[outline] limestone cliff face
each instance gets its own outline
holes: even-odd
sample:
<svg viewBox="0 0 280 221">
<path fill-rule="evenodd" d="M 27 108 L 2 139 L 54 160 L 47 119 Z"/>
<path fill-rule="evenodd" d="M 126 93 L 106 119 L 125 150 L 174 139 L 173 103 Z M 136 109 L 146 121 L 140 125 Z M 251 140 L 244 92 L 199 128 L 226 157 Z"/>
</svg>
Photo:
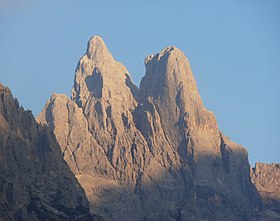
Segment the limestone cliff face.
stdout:
<svg viewBox="0 0 280 221">
<path fill-rule="evenodd" d="M 106 173 L 113 177 L 113 171 L 109 162 L 102 160 L 107 157 L 104 151 L 97 143 L 88 129 L 88 122 L 85 117 L 81 108 L 78 107 L 76 103 L 72 101 L 65 95 L 53 94 L 51 98 L 47 103 L 46 106 L 38 118 L 42 122 L 49 125 L 56 135 L 56 137 L 59 142 L 64 157 L 71 169 L 76 174 L 78 174 L 82 171 L 91 174 L 94 167 L 100 168 L 100 174 Z"/>
<path fill-rule="evenodd" d="M 86 54 L 82 57 L 77 66 L 71 100 L 64 95 L 53 95 L 37 118 L 38 122 L 50 126 L 54 132 L 64 154 L 65 159 L 85 190 L 93 211 L 103 216 L 108 220 L 210 220 L 251 220 L 260 203 L 257 192 L 251 182 L 247 152 L 243 147 L 228 140 L 219 130 L 214 114 L 204 107 L 200 96 L 188 61 L 183 52 L 174 47 L 166 48 L 156 55 L 150 55 L 145 59 L 146 73 L 141 82 L 139 89 L 133 84 L 125 67 L 114 59 L 100 37 L 94 37 L 89 41 Z"/>
<path fill-rule="evenodd" d="M 189 62 L 182 51 L 174 47 L 169 47 L 164 49 L 159 53 L 155 55 L 150 55 L 145 59 L 146 73 L 141 82 L 140 90 L 145 100 L 151 100 L 160 117 L 161 127 L 163 131 L 171 149 L 176 151 L 180 157 L 180 163 L 184 165 L 188 165 L 198 182 L 201 183 L 213 184 L 215 186 L 226 183 L 228 178 L 218 181 L 215 175 L 226 172 L 229 174 L 224 174 L 219 178 L 222 179 L 228 176 L 237 179 L 242 178 L 237 174 L 233 174 L 237 168 L 230 172 L 230 164 L 233 163 L 240 167 L 238 170 L 248 171 L 244 174 L 244 183 L 248 183 L 249 179 L 249 166 L 247 160 L 247 153 L 245 149 L 224 137 L 219 130 L 214 114 L 204 107 L 193 76 Z M 141 122 L 138 126 L 149 124 L 149 122 Z M 144 114 L 149 112 L 149 110 L 144 110 Z M 213 168 L 216 164 L 217 168 Z"/>
<path fill-rule="evenodd" d="M 89 204 L 82 189 L 63 158 L 58 145 L 53 134 L 48 129 L 37 124 L 31 112 L 25 110 L 19 106 L 18 101 L 14 99 L 9 89 L 0 84 L 0 220 L 97 220 L 89 212 Z"/>
<path fill-rule="evenodd" d="M 146 73 L 141 82 L 140 89 L 145 98 L 150 97 L 155 101 L 157 109 L 159 110 L 161 115 L 164 113 L 169 113 L 164 115 L 165 119 L 163 122 L 163 127 L 170 130 L 170 132 L 166 131 L 169 136 L 173 136 L 170 134 L 181 134 L 173 132 L 175 127 L 170 127 L 170 123 L 178 128 L 182 125 L 191 129 L 202 129 L 202 131 L 206 131 L 219 136 L 219 133 L 217 123 L 214 114 L 205 109 L 197 89 L 196 82 L 192 73 L 189 62 L 181 50 L 175 47 L 169 47 L 164 49 L 159 53 L 155 55 L 150 55 L 145 59 Z M 179 141 L 174 137 L 169 138 L 176 143 Z M 173 122 L 177 123 L 175 126 Z"/>
<path fill-rule="evenodd" d="M 275 217 L 277 217 L 279 221 L 280 219 L 280 164 L 274 164 L 256 163 L 255 167 L 251 169 L 251 177 L 252 181 L 255 185 L 264 203 L 264 206 L 272 212 L 273 212 Z"/>
</svg>

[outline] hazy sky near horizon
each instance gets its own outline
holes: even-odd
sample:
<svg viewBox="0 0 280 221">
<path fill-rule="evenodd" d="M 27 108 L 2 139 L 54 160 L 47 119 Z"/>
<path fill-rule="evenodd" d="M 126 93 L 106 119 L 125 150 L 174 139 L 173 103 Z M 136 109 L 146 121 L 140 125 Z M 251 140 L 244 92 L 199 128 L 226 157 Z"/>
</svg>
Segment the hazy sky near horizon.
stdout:
<svg viewBox="0 0 280 221">
<path fill-rule="evenodd" d="M 47 99 L 55 92 L 70 95 L 74 77 L 74 72 L 79 58 L 85 53 L 87 42 L 92 35 L 101 35 L 115 59 L 123 63 L 128 69 L 137 86 L 145 73 L 144 58 L 149 54 L 158 52 L 164 47 L 173 45 L 181 49 L 189 59 L 201 95 L 206 107 L 215 113 L 221 130 L 234 141 L 243 145 L 248 151 L 251 164 L 259 161 L 268 163 L 275 162 L 280 162 L 280 115 L 280 0 L 217 1 L 169 1 L 165 0 L 149 1 L 107 1 L 85 0 L 81 1 L 69 0 L 0 0 L 0 82 L 11 88 L 14 95 L 26 109 L 31 109 L 35 116 L 41 111 Z"/>
</svg>

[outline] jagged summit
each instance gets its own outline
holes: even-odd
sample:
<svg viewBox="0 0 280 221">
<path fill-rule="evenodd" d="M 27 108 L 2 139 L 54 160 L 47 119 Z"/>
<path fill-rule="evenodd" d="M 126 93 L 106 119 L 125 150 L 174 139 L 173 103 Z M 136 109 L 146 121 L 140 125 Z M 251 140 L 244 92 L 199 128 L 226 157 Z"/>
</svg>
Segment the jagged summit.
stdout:
<svg viewBox="0 0 280 221">
<path fill-rule="evenodd" d="M 88 41 L 86 54 L 89 59 L 93 59 L 94 60 L 98 63 L 98 62 L 108 60 L 112 60 L 113 58 L 106 45 L 101 37 L 97 36 L 94 36 Z"/>
<path fill-rule="evenodd" d="M 214 114 L 208 111 L 203 105 L 203 103 L 198 91 L 196 83 L 188 59 L 181 50 L 173 46 L 164 48 L 162 51 L 154 55 L 149 55 L 145 60 L 146 72 L 140 84 L 140 91 L 144 97 L 152 97 L 156 102 L 158 111 L 167 112 L 170 114 L 168 116 L 169 120 L 166 126 L 172 122 L 176 122 L 177 119 L 184 118 L 184 116 L 188 116 L 189 126 L 195 128 L 202 128 L 218 135 L 219 133 L 217 123 Z M 172 129 L 172 126 L 168 127 Z"/>
<path fill-rule="evenodd" d="M 154 58 L 158 60 L 160 60 L 161 57 L 165 56 L 167 57 L 173 53 L 180 54 L 184 56 L 185 56 L 183 52 L 178 48 L 174 46 L 169 46 L 164 48 L 160 51 L 161 52 L 155 54 L 151 54 L 147 55 L 144 61 L 145 64 Z"/>
<path fill-rule="evenodd" d="M 130 105 L 135 103 L 134 96 L 130 95 L 131 91 L 134 93 L 137 88 L 132 82 L 128 71 L 122 63 L 116 61 L 110 53 L 102 39 L 97 36 L 93 36 L 88 43 L 87 54 L 81 58 L 78 64 L 75 75 L 74 84 L 72 91 L 72 100 L 76 102 L 80 108 L 82 106 L 85 112 L 88 107 L 93 104 L 90 100 L 94 99 L 94 102 L 101 99 L 109 103 L 116 102 L 116 98 L 119 100 L 118 105 Z"/>
<path fill-rule="evenodd" d="M 166 86 L 170 87 L 171 86 L 176 86 L 180 84 L 187 84 L 188 89 L 193 90 L 197 90 L 196 83 L 191 70 L 189 62 L 187 58 L 181 50 L 173 46 L 164 48 L 161 52 L 153 55 L 148 55 L 145 60 L 146 73 L 141 82 L 140 87 L 147 96 L 151 96 L 155 97 L 156 95 L 152 92 L 145 89 L 143 85 L 144 85 L 151 90 L 161 89 L 160 90 L 166 89 Z M 150 84 L 162 84 L 156 87 Z M 168 85 L 172 83 L 174 85 Z"/>
<path fill-rule="evenodd" d="M 94 211 L 104 216 L 106 220 L 125 220 L 129 221 L 148 220 L 161 220 L 165 221 L 186 220 L 248 220 L 255 215 L 253 211 L 258 210 L 259 198 L 250 180 L 250 169 L 246 150 L 241 146 L 228 140 L 219 130 L 214 114 L 206 109 L 203 104 L 188 60 L 182 51 L 175 47 L 167 47 L 157 54 L 148 56 L 145 60 L 146 72 L 141 82 L 139 90 L 132 82 L 127 69 L 121 64 L 110 57 L 108 50 L 101 38 L 95 36 L 89 41 L 87 54 L 80 59 L 76 70 L 71 100 L 63 96 L 52 97 L 47 103 L 37 120 L 42 123 L 51 126 L 64 154 L 64 158 L 83 186 Z"/>
</svg>

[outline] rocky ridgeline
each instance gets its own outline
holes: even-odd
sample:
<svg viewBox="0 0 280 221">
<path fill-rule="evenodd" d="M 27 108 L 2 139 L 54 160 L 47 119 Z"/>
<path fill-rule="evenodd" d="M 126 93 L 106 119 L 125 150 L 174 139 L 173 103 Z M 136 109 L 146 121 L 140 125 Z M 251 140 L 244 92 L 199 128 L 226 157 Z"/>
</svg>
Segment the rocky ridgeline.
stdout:
<svg viewBox="0 0 280 221">
<path fill-rule="evenodd" d="M 11 220 L 103 220 L 102 219 L 89 213 L 89 205 L 84 192 L 73 174 L 64 160 L 59 147 L 53 134 L 49 129 L 36 123 L 35 119 L 30 111 L 25 111 L 13 97 L 9 89 L 0 84 L 0 220 L 6 221 Z"/>
<path fill-rule="evenodd" d="M 100 37 L 94 37 L 89 40 L 86 53 L 80 60 L 77 66 L 71 100 L 65 95 L 53 94 L 36 120 L 42 124 L 48 126 L 53 130 L 65 159 L 83 187 L 90 202 L 92 211 L 103 216 L 107 220 L 164 220 L 169 221 L 194 220 L 264 220 L 271 215 L 264 212 L 261 200 L 256 188 L 251 182 L 247 151 L 241 146 L 231 141 L 220 132 L 214 114 L 206 109 L 199 94 L 189 62 L 181 50 L 175 47 L 167 47 L 157 54 L 148 56 L 145 60 L 146 73 L 141 82 L 139 89 L 134 85 L 126 68 L 115 60 Z M 272 216 L 277 220 L 277 214 Z"/>
</svg>

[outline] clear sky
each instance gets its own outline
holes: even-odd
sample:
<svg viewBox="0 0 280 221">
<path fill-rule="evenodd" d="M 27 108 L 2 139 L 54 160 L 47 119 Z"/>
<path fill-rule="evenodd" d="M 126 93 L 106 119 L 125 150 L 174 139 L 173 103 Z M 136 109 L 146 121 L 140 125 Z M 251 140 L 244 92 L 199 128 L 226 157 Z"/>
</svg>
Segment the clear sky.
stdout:
<svg viewBox="0 0 280 221">
<path fill-rule="evenodd" d="M 248 0 L 230 1 L 218 0 L 192 1 L 184 0 L 180 1 L 162 0 L 123 1 L 81 0 L 0 0 L 0 82 L 10 87 L 14 95 L 26 109 L 31 109 L 35 116 L 40 112 L 47 100 L 53 92 L 63 93 L 69 95 L 73 84 L 74 73 L 78 60 L 85 52 L 87 42 L 92 35 L 99 35 L 103 38 L 114 57 L 127 67 L 134 81 L 138 85 L 145 72 L 144 59 L 148 54 L 155 53 L 167 46 L 173 45 L 181 49 L 189 59 L 202 97 L 206 107 L 214 112 L 218 120 L 219 126 L 223 133 L 248 149 L 251 165 L 258 161 L 265 162 L 280 162 L 280 52 L 280 0 Z"/>
</svg>

